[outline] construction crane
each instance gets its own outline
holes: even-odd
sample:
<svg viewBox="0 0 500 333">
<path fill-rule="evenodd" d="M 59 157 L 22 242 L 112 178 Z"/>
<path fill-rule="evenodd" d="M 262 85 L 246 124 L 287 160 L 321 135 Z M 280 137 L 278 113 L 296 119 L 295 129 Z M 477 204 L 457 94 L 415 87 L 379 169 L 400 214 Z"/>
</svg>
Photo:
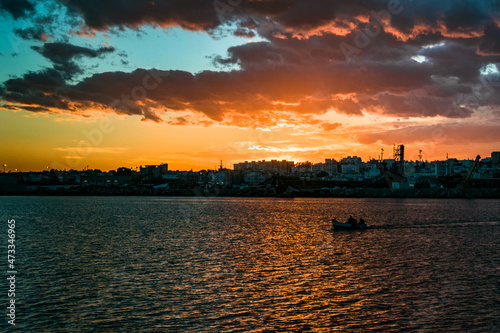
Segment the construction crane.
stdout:
<svg viewBox="0 0 500 333">
<path fill-rule="evenodd" d="M 474 162 L 469 171 L 467 175 L 464 179 L 461 185 L 464 187 L 470 186 L 472 175 L 478 164 L 481 158 L 481 156 L 479 155 L 477 155 Z"/>
</svg>

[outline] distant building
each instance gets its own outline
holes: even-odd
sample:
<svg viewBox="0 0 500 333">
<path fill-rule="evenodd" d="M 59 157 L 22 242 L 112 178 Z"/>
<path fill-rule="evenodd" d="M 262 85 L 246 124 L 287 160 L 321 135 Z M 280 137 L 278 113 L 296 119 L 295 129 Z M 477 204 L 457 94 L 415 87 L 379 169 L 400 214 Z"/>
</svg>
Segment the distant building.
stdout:
<svg viewBox="0 0 500 333">
<path fill-rule="evenodd" d="M 316 163 L 318 164 L 313 164 L 311 167 L 312 172 L 314 173 L 318 173 L 322 171 L 325 171 L 325 164 L 323 163 Z"/>
<path fill-rule="evenodd" d="M 331 176 L 338 173 L 338 169 L 339 163 L 334 159 L 325 159 L 325 163 L 324 170 L 326 172 Z"/>
<path fill-rule="evenodd" d="M 311 165 L 311 171 L 315 174 L 316 174 L 323 171 L 324 172 L 328 173 L 329 176 L 331 176 L 338 173 L 338 162 L 337 162 L 333 159 L 325 159 L 325 163 L 319 163 Z M 299 170 L 297 169 L 295 168 L 295 170 Z"/>
<path fill-rule="evenodd" d="M 131 176 L 119 175 L 113 175 L 110 173 L 103 173 L 99 174 L 83 175 L 81 177 L 80 185 L 84 187 L 91 186 L 104 186 L 108 187 L 125 185 L 129 183 Z"/>
<path fill-rule="evenodd" d="M 378 166 L 374 164 L 370 164 L 364 173 L 364 178 L 367 179 L 371 179 L 376 177 L 380 175 L 381 174 L 380 170 Z"/>
<path fill-rule="evenodd" d="M 492 165 L 495 166 L 500 166 L 500 152 L 492 152 L 491 155 L 492 161 Z"/>
<path fill-rule="evenodd" d="M 455 159 L 448 159 L 445 161 L 436 161 L 435 164 L 435 176 L 439 177 L 442 176 L 449 176 L 453 174 L 454 174 L 454 166 L 459 162 Z"/>
<path fill-rule="evenodd" d="M 389 170 L 397 163 L 395 159 L 384 159 L 383 161 L 386 165 Z"/>
<path fill-rule="evenodd" d="M 265 175 L 260 172 L 254 171 L 252 172 L 246 173 L 244 176 L 244 183 L 251 186 L 257 186 L 266 180 L 266 179 Z"/>
<path fill-rule="evenodd" d="M 219 170 L 214 173 L 215 179 L 214 178 L 214 182 L 220 186 L 229 186 L 232 184 L 231 175 L 231 170 L 223 168 L 220 168 Z"/>
<path fill-rule="evenodd" d="M 356 156 L 350 157 L 352 156 L 347 156 L 349 157 L 344 158 L 340 161 L 342 173 L 344 174 L 353 173 L 360 173 L 362 162 L 361 158 Z"/>
<path fill-rule="evenodd" d="M 448 175 L 448 169 L 446 161 L 436 161 L 434 162 L 435 168 L 435 174 L 433 174 L 437 177 L 444 176 Z"/>
<path fill-rule="evenodd" d="M 291 172 L 295 174 L 297 173 L 298 174 L 309 172 L 311 171 L 311 167 L 301 166 L 294 166 L 291 168 Z"/>
<path fill-rule="evenodd" d="M 140 167 L 139 175 L 146 176 L 159 177 L 167 172 L 168 172 L 168 164 L 161 164 L 159 165 L 146 165 L 145 167 L 141 166 Z"/>
<path fill-rule="evenodd" d="M 260 161 L 249 161 L 251 162 L 246 161 L 241 163 L 234 164 L 234 171 L 262 171 L 273 172 L 290 173 L 294 165 L 294 161 L 288 161 L 284 160 L 280 161 L 275 160 L 267 161 L 264 160 Z"/>
</svg>

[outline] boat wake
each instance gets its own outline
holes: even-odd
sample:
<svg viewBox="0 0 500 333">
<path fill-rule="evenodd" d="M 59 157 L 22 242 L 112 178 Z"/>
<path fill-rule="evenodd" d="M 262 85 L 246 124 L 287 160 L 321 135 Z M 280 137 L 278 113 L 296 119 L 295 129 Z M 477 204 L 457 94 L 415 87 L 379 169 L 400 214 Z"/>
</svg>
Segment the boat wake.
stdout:
<svg viewBox="0 0 500 333">
<path fill-rule="evenodd" d="M 462 222 L 434 223 L 428 224 L 396 225 L 390 225 L 392 224 L 384 225 L 371 225 L 366 229 L 415 229 L 436 228 L 462 227 L 469 227 L 473 226 L 482 227 L 489 226 L 496 227 L 500 226 L 500 221 L 478 222 L 474 222 Z"/>
</svg>

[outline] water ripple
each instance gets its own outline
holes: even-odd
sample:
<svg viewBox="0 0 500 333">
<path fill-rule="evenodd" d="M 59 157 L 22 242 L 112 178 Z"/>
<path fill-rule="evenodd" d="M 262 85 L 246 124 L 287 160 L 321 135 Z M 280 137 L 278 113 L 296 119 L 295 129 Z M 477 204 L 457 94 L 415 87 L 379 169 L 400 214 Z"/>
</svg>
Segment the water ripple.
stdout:
<svg viewBox="0 0 500 333">
<path fill-rule="evenodd" d="M 19 243 L 18 329 L 29 332 L 296 332 L 300 331 L 323 332 L 415 331 L 424 332 L 499 332 L 498 311 L 500 302 L 497 291 L 500 262 L 500 204 L 493 200 L 298 199 L 180 198 L 37 198 L 28 198 L 0 198 L 2 216 L 16 219 Z M 372 227 L 364 232 L 331 232 L 329 222 L 332 217 L 340 219 L 350 214 L 364 217 Z"/>
</svg>

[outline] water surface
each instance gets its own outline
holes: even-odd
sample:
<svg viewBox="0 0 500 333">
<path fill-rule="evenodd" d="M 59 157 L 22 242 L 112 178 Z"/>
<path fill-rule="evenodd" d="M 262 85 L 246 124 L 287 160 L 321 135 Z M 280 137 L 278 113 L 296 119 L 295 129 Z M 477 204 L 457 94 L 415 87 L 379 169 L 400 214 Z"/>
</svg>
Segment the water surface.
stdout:
<svg viewBox="0 0 500 333">
<path fill-rule="evenodd" d="M 408 331 L 431 332 L 499 332 L 500 205 L 498 200 L 368 199 L 173 198 L 149 197 L 2 197 L 0 201 L 1 219 L 15 218 L 17 235 L 17 330 L 28 332 L 194 332 L 289 332 L 304 331 L 327 332 L 393 332 Z M 373 228 L 364 232 L 330 232 L 330 218 L 345 220 L 350 214 L 364 218 Z M 6 244 L 6 227 L 1 241 Z M 8 327 L 4 319 L 1 327 Z"/>
</svg>

